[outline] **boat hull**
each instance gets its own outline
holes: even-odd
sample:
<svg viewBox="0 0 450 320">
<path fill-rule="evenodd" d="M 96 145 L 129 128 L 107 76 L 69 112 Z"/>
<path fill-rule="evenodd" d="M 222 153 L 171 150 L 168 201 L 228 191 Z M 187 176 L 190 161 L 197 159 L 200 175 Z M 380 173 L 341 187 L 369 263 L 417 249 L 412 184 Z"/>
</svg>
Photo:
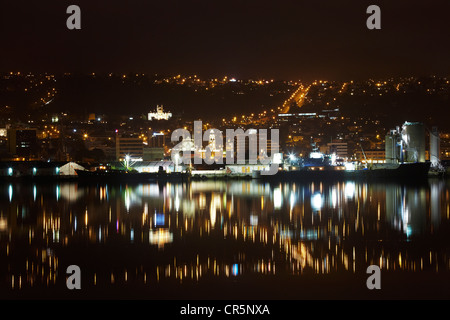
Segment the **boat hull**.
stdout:
<svg viewBox="0 0 450 320">
<path fill-rule="evenodd" d="M 337 170 L 332 168 L 334 167 L 312 170 L 280 171 L 271 176 L 261 176 L 262 179 L 269 181 L 297 181 L 320 180 L 347 180 L 349 179 L 356 180 L 360 179 L 365 180 L 384 180 L 407 181 L 411 181 L 427 179 L 430 167 L 430 163 L 410 163 L 406 164 L 400 164 L 396 169 L 388 168 L 384 169 L 380 168 L 374 169 L 348 170 Z"/>
<path fill-rule="evenodd" d="M 123 172 L 117 171 L 87 171 L 77 170 L 78 179 L 84 181 L 112 182 L 139 182 L 162 181 L 184 181 L 188 179 L 188 175 L 184 173 L 176 173 L 156 172 L 148 173 L 144 172 L 140 173 Z"/>
</svg>

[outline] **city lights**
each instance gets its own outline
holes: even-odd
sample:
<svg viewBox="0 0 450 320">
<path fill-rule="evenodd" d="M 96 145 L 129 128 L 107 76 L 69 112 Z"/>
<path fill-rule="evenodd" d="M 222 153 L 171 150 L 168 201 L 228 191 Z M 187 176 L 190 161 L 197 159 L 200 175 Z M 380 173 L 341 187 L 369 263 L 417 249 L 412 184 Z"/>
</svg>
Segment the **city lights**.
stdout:
<svg viewBox="0 0 450 320">
<path fill-rule="evenodd" d="M 2 4 L 2 40 L 0 80 L 0 178 L 3 182 L 0 200 L 0 296 L 8 301 L 40 299 L 38 308 L 5 308 L 15 316 L 26 311 L 53 316 L 53 306 L 46 307 L 44 300 L 145 300 L 152 317 L 155 310 L 170 319 L 186 315 L 205 316 L 270 314 L 276 320 L 303 313 L 302 301 L 363 299 L 448 300 L 450 271 L 450 85 L 448 1 L 421 3 L 366 5 L 349 6 L 308 1 L 269 2 L 155 2 L 60 5 L 6 3 Z M 339 307 L 321 308 L 318 315 L 335 317 L 344 310 L 363 316 L 340 302 Z M 108 310 L 136 310 L 117 304 Z M 90 312 L 81 306 L 77 309 L 87 316 Z"/>
</svg>

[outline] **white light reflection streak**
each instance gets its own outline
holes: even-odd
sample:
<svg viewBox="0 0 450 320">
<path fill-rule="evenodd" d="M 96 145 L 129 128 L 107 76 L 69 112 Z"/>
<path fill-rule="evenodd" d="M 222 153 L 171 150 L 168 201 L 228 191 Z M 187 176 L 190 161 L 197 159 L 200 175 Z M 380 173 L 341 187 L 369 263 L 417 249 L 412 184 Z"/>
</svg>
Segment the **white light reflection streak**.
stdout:
<svg viewBox="0 0 450 320">
<path fill-rule="evenodd" d="M 129 213 L 130 205 L 130 190 L 127 188 L 125 191 L 125 204 L 127 212 L 128 213 Z"/>
<path fill-rule="evenodd" d="M 337 194 L 336 187 L 333 187 L 331 190 L 331 204 L 334 209 L 336 208 L 337 204 Z"/>
<path fill-rule="evenodd" d="M 350 199 L 354 197 L 355 193 L 355 183 L 353 182 L 347 182 L 345 185 L 345 194 L 346 198 Z"/>
<path fill-rule="evenodd" d="M 274 208 L 276 209 L 280 209 L 282 205 L 282 195 L 281 188 L 279 187 L 275 188 L 274 189 L 273 197 L 274 201 Z"/>
<path fill-rule="evenodd" d="M 313 210 L 314 211 L 320 211 L 322 207 L 323 203 L 322 196 L 320 193 L 316 193 L 311 196 L 311 207 Z"/>
</svg>

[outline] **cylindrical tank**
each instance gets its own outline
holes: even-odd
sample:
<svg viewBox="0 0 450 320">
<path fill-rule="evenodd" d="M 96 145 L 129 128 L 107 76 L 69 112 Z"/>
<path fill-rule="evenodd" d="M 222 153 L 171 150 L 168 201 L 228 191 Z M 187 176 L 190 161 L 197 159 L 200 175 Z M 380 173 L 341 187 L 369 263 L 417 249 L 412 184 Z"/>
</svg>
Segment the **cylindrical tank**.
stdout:
<svg viewBox="0 0 450 320">
<path fill-rule="evenodd" d="M 405 122 L 402 128 L 402 137 L 404 145 L 404 149 L 406 152 L 405 162 L 425 162 L 425 126 L 421 123 L 417 123 Z"/>
<path fill-rule="evenodd" d="M 430 158 L 431 166 L 436 168 L 439 164 L 440 158 L 440 140 L 439 133 L 437 127 L 433 127 L 431 132 L 430 133 Z"/>
<path fill-rule="evenodd" d="M 398 131 L 392 130 L 386 135 L 385 140 L 385 155 L 386 163 L 398 163 L 399 157 L 399 152 L 400 154 L 398 143 L 399 136 L 397 132 Z"/>
</svg>

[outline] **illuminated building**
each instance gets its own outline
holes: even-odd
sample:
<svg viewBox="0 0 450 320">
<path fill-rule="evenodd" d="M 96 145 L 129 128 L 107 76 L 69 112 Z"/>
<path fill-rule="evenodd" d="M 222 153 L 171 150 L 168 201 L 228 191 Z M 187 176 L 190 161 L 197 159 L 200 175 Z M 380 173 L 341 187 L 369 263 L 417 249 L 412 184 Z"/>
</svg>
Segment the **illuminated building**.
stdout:
<svg viewBox="0 0 450 320">
<path fill-rule="evenodd" d="M 263 170 L 269 170 L 270 166 L 271 165 L 265 164 L 267 165 L 259 164 L 230 164 L 226 165 L 226 170 L 231 173 L 244 174 L 251 174 L 255 171 L 259 172 Z"/>
<path fill-rule="evenodd" d="M 121 137 L 116 133 L 116 160 L 124 160 L 128 155 L 131 160 L 143 159 L 143 147 L 144 147 L 142 138 L 136 137 Z"/>
<path fill-rule="evenodd" d="M 337 158 L 346 159 L 348 156 L 348 150 L 347 143 L 345 142 L 334 142 L 332 143 L 328 143 L 327 145 L 329 154 L 336 154 Z"/>
<path fill-rule="evenodd" d="M 386 135 L 385 140 L 385 151 L 386 163 L 398 163 L 400 159 L 400 149 L 401 151 L 400 144 L 401 146 L 400 138 L 399 129 L 398 126 L 396 130 L 390 130 L 390 132 Z"/>
<path fill-rule="evenodd" d="M 165 150 L 164 148 L 166 144 L 165 141 L 165 136 L 163 133 L 155 132 L 149 137 L 148 141 L 148 145 L 143 147 L 143 160 L 146 161 L 153 161 L 162 160 L 164 157 Z"/>
<path fill-rule="evenodd" d="M 425 162 L 425 126 L 421 123 L 417 123 L 405 122 L 400 131 L 400 127 L 390 131 L 386 136 L 385 142 L 386 146 L 386 163 L 421 162 Z"/>
<path fill-rule="evenodd" d="M 165 136 L 163 133 L 155 132 L 154 132 L 150 138 L 148 140 L 148 146 L 151 147 L 158 147 L 160 148 L 165 146 Z"/>
<path fill-rule="evenodd" d="M 432 164 L 432 167 L 436 167 L 439 166 L 440 160 L 440 140 L 439 133 L 437 129 L 437 127 L 433 127 L 431 132 L 430 133 L 430 160 Z"/>
<path fill-rule="evenodd" d="M 405 122 L 402 128 L 403 149 L 406 154 L 405 161 L 410 162 L 425 162 L 425 126 L 421 123 L 417 123 Z"/>
<path fill-rule="evenodd" d="M 164 171 L 165 171 L 169 173 L 174 171 L 174 163 L 171 161 L 138 161 L 133 164 L 130 166 L 134 169 L 139 172 L 159 172 L 161 166 Z"/>
<path fill-rule="evenodd" d="M 386 160 L 385 150 L 380 150 L 377 149 L 373 150 L 359 150 L 355 151 L 356 159 L 362 162 L 375 163 L 384 163 Z"/>
<path fill-rule="evenodd" d="M 160 106 L 158 105 L 156 109 L 156 112 L 152 112 L 148 113 L 148 120 L 168 120 L 172 117 L 172 113 L 168 112 L 164 112 L 163 106 L 162 105 Z"/>
</svg>

